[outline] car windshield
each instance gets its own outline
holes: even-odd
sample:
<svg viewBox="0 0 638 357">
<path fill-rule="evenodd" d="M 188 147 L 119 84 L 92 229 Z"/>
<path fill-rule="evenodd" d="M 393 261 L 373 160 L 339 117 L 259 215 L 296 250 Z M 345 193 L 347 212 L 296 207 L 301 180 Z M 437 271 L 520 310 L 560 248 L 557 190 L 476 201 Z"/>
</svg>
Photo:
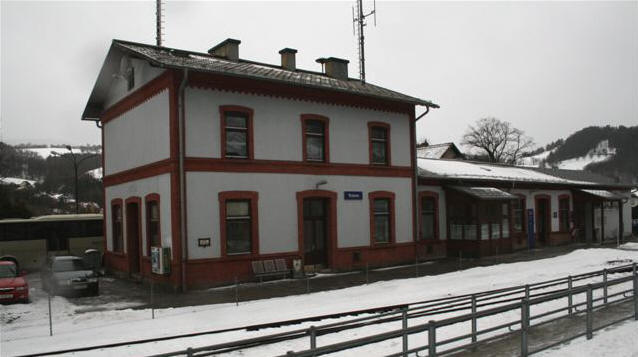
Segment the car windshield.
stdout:
<svg viewBox="0 0 638 357">
<path fill-rule="evenodd" d="M 79 259 L 71 259 L 67 260 L 58 260 L 54 261 L 52 267 L 54 272 L 60 272 L 73 271 L 86 270 L 83 261 Z"/>
<path fill-rule="evenodd" d="M 10 265 L 0 265 L 0 278 L 12 278 L 17 276 L 16 266 L 12 264 Z"/>
</svg>

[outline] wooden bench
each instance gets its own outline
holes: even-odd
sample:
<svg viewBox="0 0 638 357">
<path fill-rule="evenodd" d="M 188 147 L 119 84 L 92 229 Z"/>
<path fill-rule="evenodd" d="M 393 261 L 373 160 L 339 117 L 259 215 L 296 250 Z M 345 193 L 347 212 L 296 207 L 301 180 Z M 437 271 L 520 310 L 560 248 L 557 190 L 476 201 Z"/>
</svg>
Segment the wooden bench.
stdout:
<svg viewBox="0 0 638 357">
<path fill-rule="evenodd" d="M 277 276 L 281 276 L 282 278 L 286 278 L 290 272 L 290 270 L 287 266 L 285 259 L 277 259 L 273 260 L 252 261 L 252 268 L 254 275 L 260 279 L 260 283 L 264 277 Z"/>
</svg>

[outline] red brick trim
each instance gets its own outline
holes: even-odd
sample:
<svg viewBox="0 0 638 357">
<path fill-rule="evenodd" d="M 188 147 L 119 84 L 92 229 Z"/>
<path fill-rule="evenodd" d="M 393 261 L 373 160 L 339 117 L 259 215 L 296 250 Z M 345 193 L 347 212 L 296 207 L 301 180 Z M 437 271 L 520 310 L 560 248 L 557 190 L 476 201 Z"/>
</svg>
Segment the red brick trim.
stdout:
<svg viewBox="0 0 638 357">
<path fill-rule="evenodd" d="M 375 191 L 368 193 L 369 203 L 370 229 L 370 247 L 378 247 L 390 245 L 394 245 L 396 241 L 395 216 L 396 216 L 395 205 L 395 193 L 387 191 Z M 374 238 L 374 199 L 389 199 L 390 209 L 390 233 L 389 242 L 385 243 L 377 243 Z"/>
<path fill-rule="evenodd" d="M 254 159 L 254 142 L 253 119 L 254 112 L 253 109 L 247 107 L 234 105 L 223 105 L 219 107 L 220 117 L 220 127 L 221 159 L 252 160 Z M 237 158 L 227 158 L 225 150 L 226 148 L 226 112 L 239 112 L 247 115 L 247 145 L 248 157 L 247 159 Z"/>
<path fill-rule="evenodd" d="M 139 105 L 168 87 L 172 79 L 172 71 L 168 70 L 163 73 L 120 100 L 101 113 L 100 118 L 102 124 L 107 123 Z"/>
<path fill-rule="evenodd" d="M 120 198 L 111 199 L 110 206 L 112 216 L 111 223 L 111 233 L 112 247 L 111 252 L 123 254 L 124 252 L 124 213 L 123 200 Z M 122 217 L 120 230 L 122 237 L 121 250 L 115 250 L 115 240 L 114 231 L 115 231 L 114 227 L 115 221 L 113 211 L 115 206 L 119 207 L 120 211 Z"/>
<path fill-rule="evenodd" d="M 391 127 L 390 124 L 382 122 L 368 122 L 368 131 L 369 153 L 369 161 L 370 165 L 379 166 L 391 166 L 391 130 L 390 132 Z M 373 163 L 372 158 L 373 160 L 372 130 L 374 127 L 379 127 L 385 129 L 387 137 L 386 144 L 386 163 L 380 164 L 382 163 Z"/>
<path fill-rule="evenodd" d="M 319 163 L 330 163 L 330 147 L 329 132 L 329 118 L 321 115 L 311 114 L 301 114 L 301 125 L 302 147 L 301 149 L 302 153 L 302 159 L 304 162 Z M 306 141 L 306 120 L 314 120 L 322 122 L 324 126 L 324 158 L 323 162 L 311 161 L 307 160 Z"/>
<path fill-rule="evenodd" d="M 127 198 L 124 202 L 124 210 L 125 214 L 123 218 L 126 223 L 126 238 L 127 256 L 128 270 L 131 271 L 132 267 L 133 260 L 136 256 L 132 252 L 133 245 L 130 238 L 129 233 L 129 224 L 128 220 L 129 215 L 128 206 L 131 203 L 137 203 L 138 225 L 138 230 L 137 234 L 138 238 L 137 247 L 138 259 L 139 257 L 141 263 L 142 249 L 141 238 L 142 240 L 142 218 L 141 213 L 142 209 L 141 198 L 137 196 Z M 141 265 L 140 263 L 140 271 L 141 269 Z"/>
<path fill-rule="evenodd" d="M 113 174 L 108 175 L 103 178 L 103 186 L 106 187 L 117 185 L 128 182 L 145 178 L 156 176 L 163 174 L 169 173 L 177 168 L 177 163 L 170 159 L 166 159 L 156 162 Z"/>
<path fill-rule="evenodd" d="M 418 240 L 426 242 L 431 241 L 436 241 L 440 240 L 440 229 L 439 216 L 440 212 L 439 203 L 439 195 L 437 192 L 429 191 L 420 191 L 418 195 L 418 215 L 417 219 L 418 225 Z M 435 203 L 434 210 L 434 240 L 427 240 L 422 238 L 422 231 L 421 220 L 423 207 L 422 202 L 424 197 L 429 197 L 433 198 Z"/>
<path fill-rule="evenodd" d="M 226 191 L 218 193 L 219 204 L 220 226 L 220 238 L 221 256 L 226 258 L 239 256 L 250 257 L 257 257 L 259 254 L 259 234 L 258 211 L 258 192 L 252 191 Z M 225 206 L 227 200 L 246 200 L 250 201 L 251 219 L 251 252 L 248 254 L 233 254 L 229 255 L 227 252 L 226 237 L 226 211 Z"/>
<path fill-rule="evenodd" d="M 199 72 L 190 74 L 189 84 L 193 87 L 207 88 L 231 91 L 257 95 L 264 95 L 289 99 L 302 100 L 333 105 L 342 105 L 391 112 L 395 112 L 409 114 L 414 108 L 414 104 L 403 103 L 375 97 L 371 97 L 336 91 L 296 86 L 285 83 L 278 83 L 270 81 L 236 77 L 226 76 L 219 74 L 203 73 Z"/>
<path fill-rule="evenodd" d="M 156 193 L 150 193 L 145 196 L 144 201 L 145 202 L 144 209 L 144 213 L 146 232 L 145 240 L 146 240 L 146 247 L 145 254 L 150 257 L 151 244 L 150 229 L 150 221 L 149 202 L 157 202 L 159 213 L 159 238 L 160 246 L 163 246 L 162 241 L 161 220 L 162 222 L 161 213 L 162 213 L 161 208 L 160 195 Z"/>
<path fill-rule="evenodd" d="M 297 205 L 298 241 L 298 254 L 303 259 L 305 250 L 304 249 L 303 216 L 303 203 L 304 199 L 313 198 L 323 198 L 328 199 L 328 232 L 329 236 L 327 240 L 329 246 L 327 250 L 328 252 L 328 266 L 331 267 L 335 264 L 335 256 L 337 249 L 338 242 L 337 229 L 337 193 L 332 191 L 314 189 L 316 190 L 312 190 L 300 191 L 296 193 Z"/>
</svg>

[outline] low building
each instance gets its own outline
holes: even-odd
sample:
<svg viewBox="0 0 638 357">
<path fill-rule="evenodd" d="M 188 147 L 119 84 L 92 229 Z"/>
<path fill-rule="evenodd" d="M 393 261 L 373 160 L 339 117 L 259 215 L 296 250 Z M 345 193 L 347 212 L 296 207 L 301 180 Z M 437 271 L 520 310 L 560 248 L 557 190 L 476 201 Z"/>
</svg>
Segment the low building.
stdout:
<svg viewBox="0 0 638 357">
<path fill-rule="evenodd" d="M 481 256 L 509 252 L 520 249 L 577 242 L 598 243 L 609 240 L 621 240 L 631 234 L 630 184 L 619 183 L 603 176 L 583 171 L 569 170 L 538 169 L 468 161 L 422 158 L 418 158 L 419 238 L 432 247 L 444 247 L 448 255 Z"/>
</svg>

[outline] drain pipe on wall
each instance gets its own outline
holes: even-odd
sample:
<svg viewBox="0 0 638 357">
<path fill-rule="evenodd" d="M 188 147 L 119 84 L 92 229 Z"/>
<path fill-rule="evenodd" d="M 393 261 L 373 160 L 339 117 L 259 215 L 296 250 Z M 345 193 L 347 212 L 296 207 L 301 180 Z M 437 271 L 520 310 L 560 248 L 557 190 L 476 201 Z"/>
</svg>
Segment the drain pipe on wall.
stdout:
<svg viewBox="0 0 638 357">
<path fill-rule="evenodd" d="M 185 121 L 184 115 L 185 99 L 184 93 L 188 77 L 188 69 L 184 69 L 183 73 L 183 77 L 178 90 L 178 131 L 179 153 L 179 170 L 180 214 L 180 227 L 181 249 L 181 288 L 182 292 L 186 292 L 186 262 L 188 258 L 188 247 L 186 243 L 186 219 L 185 196 L 184 148 L 184 141 L 183 137 Z"/>
<path fill-rule="evenodd" d="M 416 232 L 415 242 L 419 240 L 419 225 L 418 221 L 419 215 L 418 211 L 419 206 L 418 175 L 418 160 L 417 147 L 416 126 L 416 122 L 423 117 L 429 113 L 430 107 L 426 105 L 426 110 L 421 114 L 415 118 L 414 129 L 415 127 L 414 136 L 414 154 L 416 157 L 414 158 L 415 162 L 415 168 L 414 172 L 415 184 L 414 200 L 415 208 L 413 211 L 413 224 L 417 227 Z M 415 244 L 415 252 L 416 258 L 418 261 L 418 252 Z"/>
</svg>

